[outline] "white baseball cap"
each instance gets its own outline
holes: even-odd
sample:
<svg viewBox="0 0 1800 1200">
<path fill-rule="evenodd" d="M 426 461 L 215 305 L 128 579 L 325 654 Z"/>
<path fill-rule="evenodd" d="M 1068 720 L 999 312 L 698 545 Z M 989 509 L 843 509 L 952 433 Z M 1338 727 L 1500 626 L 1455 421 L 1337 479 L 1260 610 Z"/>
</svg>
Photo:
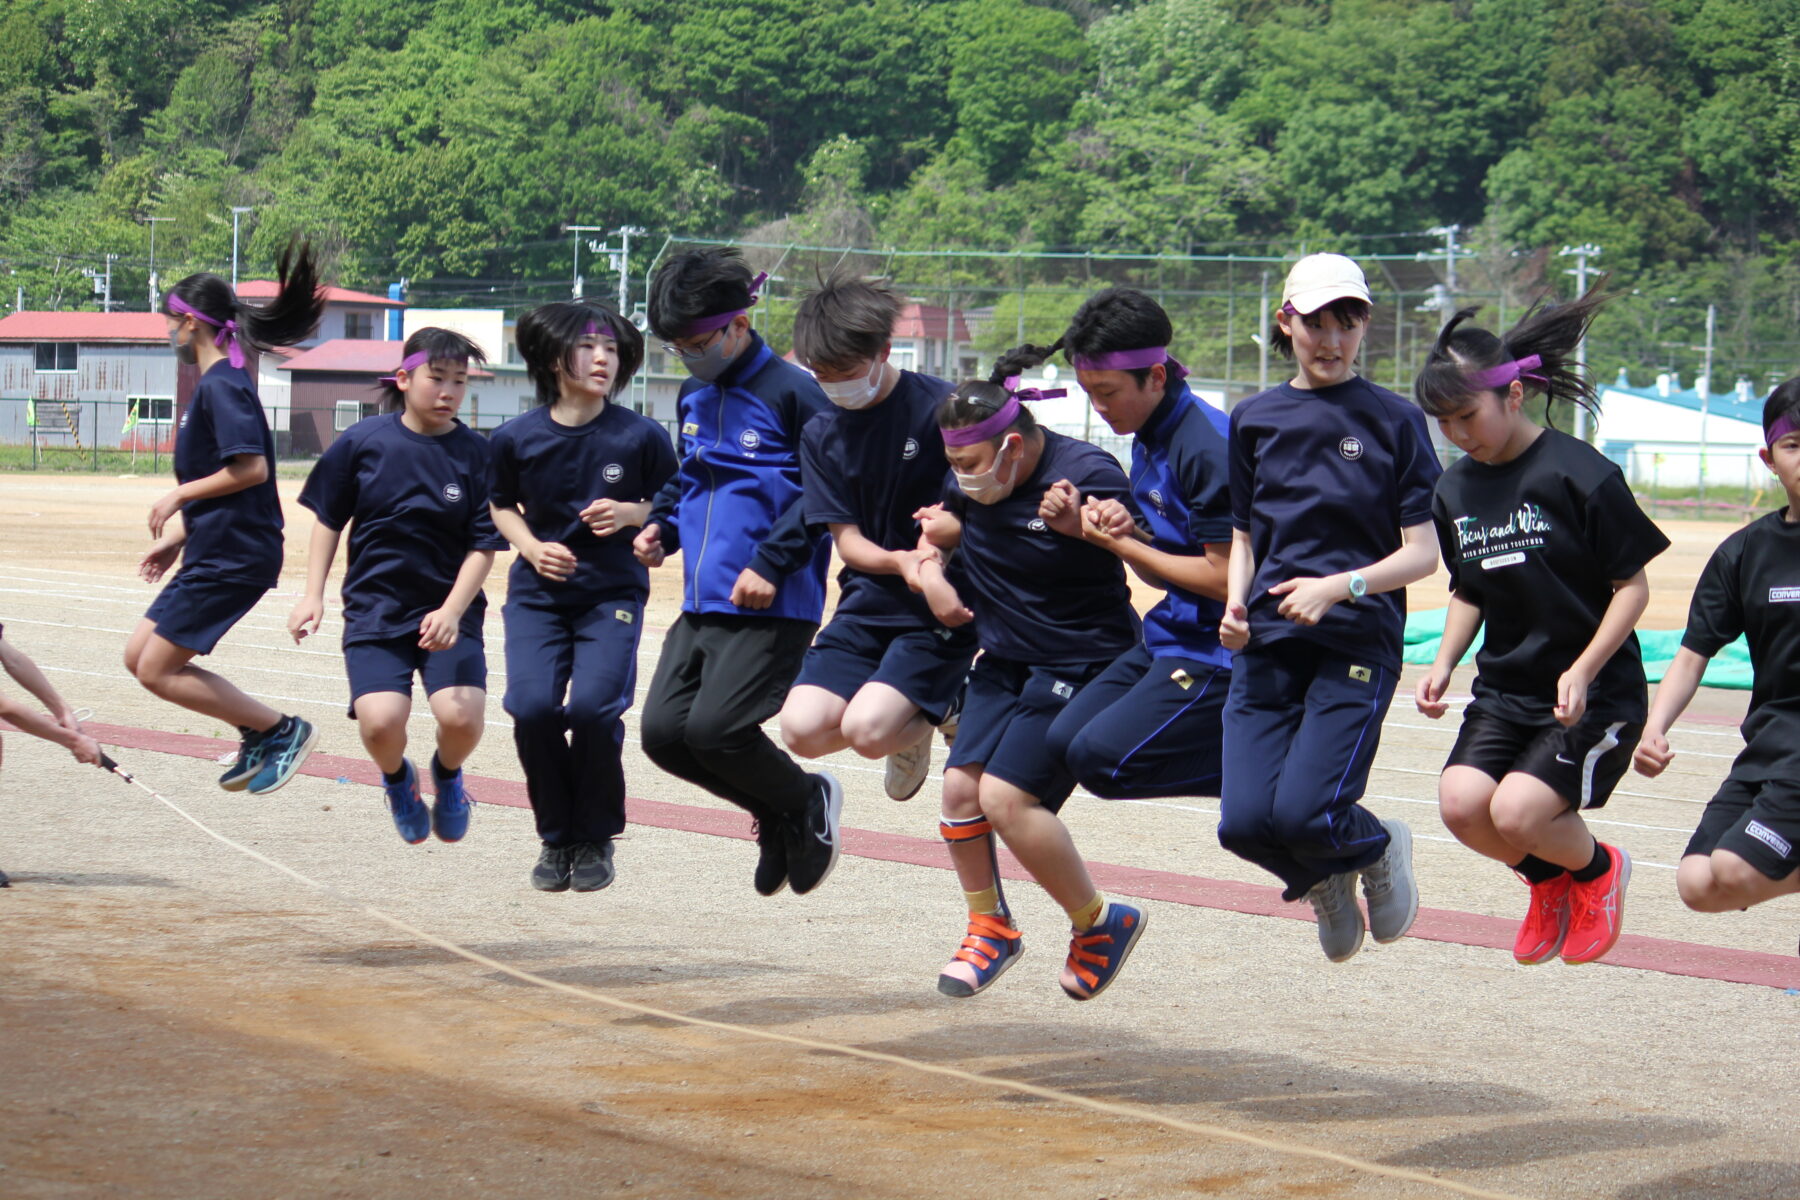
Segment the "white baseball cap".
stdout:
<svg viewBox="0 0 1800 1200">
<path fill-rule="evenodd" d="M 1321 253 L 1307 256 L 1297 261 L 1288 274 L 1283 288 L 1282 301 L 1303 315 L 1311 314 L 1340 299 L 1353 298 L 1373 304 L 1363 271 L 1352 259 L 1338 254 Z"/>
</svg>

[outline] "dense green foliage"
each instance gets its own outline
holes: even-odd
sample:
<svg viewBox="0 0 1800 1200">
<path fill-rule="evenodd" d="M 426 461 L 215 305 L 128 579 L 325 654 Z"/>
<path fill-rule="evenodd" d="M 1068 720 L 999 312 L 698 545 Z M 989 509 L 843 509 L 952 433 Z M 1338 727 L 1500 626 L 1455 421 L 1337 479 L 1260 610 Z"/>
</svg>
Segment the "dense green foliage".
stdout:
<svg viewBox="0 0 1800 1200">
<path fill-rule="evenodd" d="M 491 280 L 501 301 L 525 299 L 505 282 L 567 275 L 566 223 L 637 224 L 657 233 L 727 236 L 775 228 L 783 240 L 898 247 L 1090 248 L 1158 252 L 1288 253 L 1301 245 L 1409 253 L 1438 244 L 1420 231 L 1455 222 L 1484 257 L 1464 267 L 1465 287 L 1522 299 L 1560 279 L 1562 244 L 1594 241 L 1630 298 L 1612 317 L 1611 364 L 1689 366 L 1707 302 L 1721 304 L 1720 359 L 1762 375 L 1794 366 L 1800 290 L 1800 6 L 1789 0 L 1144 0 L 1112 6 L 1064 0 L 0 0 L 0 265 L 31 306 L 92 304 L 86 269 L 115 254 L 115 297 L 142 306 L 149 216 L 160 216 L 157 252 L 164 271 L 229 260 L 231 205 L 250 205 L 246 256 L 264 267 L 296 230 L 327 247 L 339 278 L 368 286 L 391 278 Z"/>
</svg>

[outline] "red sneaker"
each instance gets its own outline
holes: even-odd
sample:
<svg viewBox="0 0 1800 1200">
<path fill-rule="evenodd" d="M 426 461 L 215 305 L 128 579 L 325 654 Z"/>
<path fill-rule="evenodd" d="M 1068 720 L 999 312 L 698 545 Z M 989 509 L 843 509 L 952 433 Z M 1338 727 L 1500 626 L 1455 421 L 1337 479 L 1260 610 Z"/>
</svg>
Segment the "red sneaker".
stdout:
<svg viewBox="0 0 1800 1200">
<path fill-rule="evenodd" d="M 1531 899 L 1530 907 L 1517 936 L 1513 952 L 1516 961 L 1525 965 L 1538 965 L 1558 955 L 1570 930 L 1571 915 L 1570 894 L 1573 881 L 1566 872 L 1549 881 L 1530 883 Z"/>
<path fill-rule="evenodd" d="M 1612 949 L 1620 936 L 1625 895 L 1630 875 L 1630 858 L 1622 848 L 1607 845 L 1612 865 L 1600 878 L 1587 883 L 1573 882 L 1570 891 L 1570 925 L 1561 955 L 1566 964 L 1576 965 L 1597 961 Z"/>
</svg>

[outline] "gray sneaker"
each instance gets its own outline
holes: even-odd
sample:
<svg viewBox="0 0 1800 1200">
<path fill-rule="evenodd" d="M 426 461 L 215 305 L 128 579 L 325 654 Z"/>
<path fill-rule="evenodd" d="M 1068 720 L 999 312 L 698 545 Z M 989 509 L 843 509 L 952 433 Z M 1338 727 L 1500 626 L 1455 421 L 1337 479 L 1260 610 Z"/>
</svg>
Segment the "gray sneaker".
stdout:
<svg viewBox="0 0 1800 1200">
<path fill-rule="evenodd" d="M 1362 888 L 1367 901 L 1369 932 L 1376 942 L 1385 944 L 1396 941 L 1408 932 L 1417 915 L 1419 900 L 1412 865 L 1412 834 L 1407 823 L 1396 819 L 1383 819 L 1381 823 L 1390 834 L 1390 842 L 1382 858 L 1362 872 Z"/>
<path fill-rule="evenodd" d="M 1365 932 L 1363 915 L 1356 899 L 1357 872 L 1352 871 L 1330 876 L 1309 890 L 1304 897 L 1315 909 L 1320 943 L 1328 958 L 1334 962 L 1344 962 L 1356 955 L 1362 944 Z"/>
<path fill-rule="evenodd" d="M 600 843 L 582 843 L 569 848 L 568 861 L 571 889 L 577 892 L 589 892 L 601 890 L 610 885 L 616 876 L 613 865 L 614 843 L 610 838 Z"/>
<path fill-rule="evenodd" d="M 909 800 L 919 792 L 931 775 L 931 728 L 928 727 L 923 737 L 914 745 L 887 755 L 884 783 L 887 794 L 896 801 Z"/>
</svg>

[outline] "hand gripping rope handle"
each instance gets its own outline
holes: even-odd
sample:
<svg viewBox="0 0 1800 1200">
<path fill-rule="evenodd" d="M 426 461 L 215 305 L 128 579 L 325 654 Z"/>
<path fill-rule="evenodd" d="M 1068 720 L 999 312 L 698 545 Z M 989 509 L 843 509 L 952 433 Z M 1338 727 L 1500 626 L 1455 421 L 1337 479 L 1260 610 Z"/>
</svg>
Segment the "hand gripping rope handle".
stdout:
<svg viewBox="0 0 1800 1200">
<path fill-rule="evenodd" d="M 102 751 L 100 767 L 143 790 L 211 838 L 309 887 L 346 903 L 379 922 L 472 963 L 529 984 L 622 1011 L 674 1023 L 881 1064 L 1036 1098 L 1297 1158 L 1310 1160 L 1483 1200 L 1523 1200 L 1516 1195 L 1486 1189 L 1413 1170 L 1209 1123 L 1188 1120 L 1138 1105 L 1108 1101 L 1081 1094 L 865 1048 L 750 1027 L 664 1010 L 542 976 L 497 960 L 419 928 L 398 917 L 314 879 L 212 829 L 142 781 Z"/>
</svg>

